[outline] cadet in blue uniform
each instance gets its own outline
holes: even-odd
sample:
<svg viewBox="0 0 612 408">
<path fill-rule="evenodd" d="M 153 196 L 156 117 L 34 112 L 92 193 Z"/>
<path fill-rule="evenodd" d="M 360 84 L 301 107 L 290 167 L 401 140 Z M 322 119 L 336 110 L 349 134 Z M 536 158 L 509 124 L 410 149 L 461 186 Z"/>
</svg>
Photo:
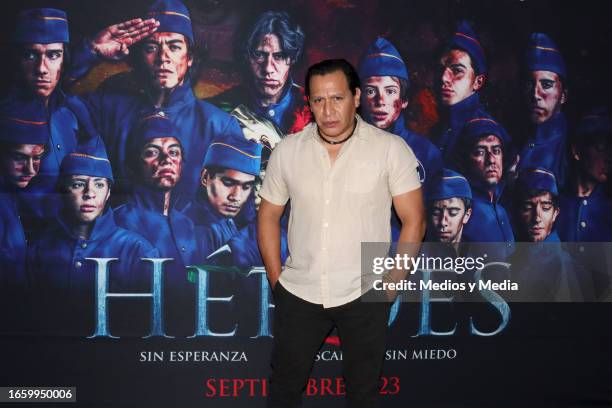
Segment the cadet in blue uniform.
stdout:
<svg viewBox="0 0 612 408">
<path fill-rule="evenodd" d="M 555 174 L 559 187 L 563 188 L 565 182 L 567 169 L 567 126 L 565 116 L 561 110 L 563 105 L 567 100 L 567 91 L 566 86 L 567 72 L 564 60 L 556 44 L 546 34 L 534 33 L 531 37 L 526 59 L 525 99 L 530 112 L 528 112 L 531 125 L 527 139 L 519 152 L 518 170 L 537 167 L 548 169 Z"/>
<path fill-rule="evenodd" d="M 22 212 L 22 203 L 18 196 L 19 192 L 26 188 L 38 176 L 49 137 L 49 128 L 44 106 L 40 101 L 34 100 L 26 104 L 17 102 L 9 106 L 3 106 L 4 110 L 0 114 L 0 287 L 5 288 L 14 285 L 26 285 L 25 264 L 27 243 L 25 231 L 21 220 Z"/>
<path fill-rule="evenodd" d="M 63 199 L 63 207 L 54 225 L 35 240 L 28 250 L 28 266 L 29 276 L 37 294 L 37 304 L 45 308 L 38 312 L 49 318 L 40 320 L 49 329 L 76 330 L 90 335 L 95 324 L 96 262 L 85 258 L 119 258 L 109 264 L 109 291 L 122 291 L 146 288 L 145 282 L 151 282 L 151 266 L 140 259 L 160 257 L 158 251 L 140 235 L 119 227 L 115 223 L 113 211 L 107 204 L 113 180 L 110 163 L 103 148 L 70 153 L 62 160 L 58 188 Z"/>
<path fill-rule="evenodd" d="M 178 190 L 193 197 L 199 187 L 199 175 L 205 153 L 212 140 L 228 136 L 243 136 L 238 122 L 226 113 L 207 102 L 197 100 L 192 90 L 189 75 L 194 63 L 194 39 L 189 12 L 180 0 L 157 0 L 148 8 L 147 17 L 155 18 L 158 22 L 157 31 L 135 45 L 129 52 L 130 62 L 134 68 L 133 72 L 127 74 L 127 80 L 122 82 L 112 79 L 102 85 L 95 93 L 88 95 L 86 99 L 101 135 L 105 142 L 114 171 L 115 177 L 125 184 L 128 164 L 127 148 L 129 132 L 143 116 L 160 107 L 172 120 L 174 127 L 180 136 L 184 157 L 183 172 Z M 98 56 L 108 58 L 125 56 L 125 47 L 113 41 L 105 30 L 88 47 L 79 53 L 87 53 Z M 82 59 L 84 65 L 93 64 L 97 59 Z M 80 69 L 81 74 L 87 69 Z"/>
<path fill-rule="evenodd" d="M 428 228 L 427 233 L 428 241 L 437 242 L 444 242 L 456 245 L 462 241 L 462 237 L 463 229 L 470 219 L 472 212 L 472 194 L 470 186 L 466 178 L 457 172 L 444 168 L 442 176 L 437 183 L 433 184 L 426 195 L 428 215 Z"/>
<path fill-rule="evenodd" d="M 293 68 L 301 56 L 305 37 L 301 27 L 294 22 L 286 12 L 268 11 L 261 15 L 249 30 L 240 51 L 240 59 L 247 77 L 242 84 L 210 99 L 212 103 L 229 112 L 240 104 L 247 106 L 252 112 L 273 122 L 285 134 L 295 133 L 303 129 L 311 120 L 311 115 L 302 87 L 294 83 L 292 78 Z"/>
<path fill-rule="evenodd" d="M 608 242 L 612 241 L 612 200 L 606 188 L 610 178 L 610 163 L 612 159 L 612 118 L 607 109 L 601 108 L 585 116 L 580 122 L 571 143 L 572 172 L 567 187 L 560 197 L 560 213 L 558 223 L 559 234 L 562 241 L 569 241 Z"/>
<path fill-rule="evenodd" d="M 409 75 L 405 64 L 396 48 L 384 38 L 379 38 L 368 47 L 360 63 L 358 71 L 362 84 L 362 102 L 361 107 L 363 116 L 366 121 L 380 128 L 400 136 L 404 139 L 414 152 L 419 162 L 419 175 L 424 186 L 441 175 L 442 169 L 442 156 L 440 150 L 426 138 L 411 131 L 406 126 L 403 111 L 408 105 Z M 425 186 L 425 194 L 427 190 Z"/>
<path fill-rule="evenodd" d="M 61 204 L 55 190 L 60 164 L 64 156 L 73 151 L 79 146 L 97 146 L 99 138 L 92 125 L 91 118 L 82 102 L 77 97 L 65 95 L 60 86 L 69 40 L 68 20 L 65 11 L 48 8 L 24 10 L 18 15 L 15 33 L 10 41 L 15 50 L 16 68 L 18 75 L 16 85 L 0 103 L 2 106 L 38 100 L 46 106 L 50 132 L 47 144 L 48 149 L 41 165 L 39 177 L 20 193 L 23 198 L 24 211 L 29 224 L 45 222 L 39 219 L 52 219 L 56 214 Z"/>
<path fill-rule="evenodd" d="M 524 300 L 536 301 L 555 300 L 578 300 L 592 295 L 593 289 L 592 283 L 588 277 L 583 275 L 578 279 L 573 262 L 561 246 L 555 226 L 555 222 L 559 214 L 559 194 L 555 175 L 550 170 L 541 168 L 522 169 L 516 187 L 516 197 L 517 237 L 531 244 L 519 244 L 511 260 L 513 277 L 519 284 L 520 291 L 517 295 Z"/>
<path fill-rule="evenodd" d="M 197 225 L 210 225 L 228 218 L 233 219 L 239 231 L 226 243 L 231 255 L 231 264 L 241 267 L 247 267 L 263 265 L 256 238 L 256 215 L 253 191 L 258 180 L 261 158 L 262 146 L 255 142 L 243 139 L 237 139 L 212 143 L 206 155 L 201 176 L 202 189 L 196 200 L 192 202 L 185 212 Z M 285 234 L 283 255 L 286 259 L 286 236 Z"/>
<path fill-rule="evenodd" d="M 489 261 L 492 255 L 497 259 L 505 259 L 513 250 L 514 237 L 509 217 L 504 207 L 498 202 L 503 189 L 503 179 L 505 168 L 504 158 L 511 140 L 504 128 L 492 119 L 486 117 L 470 119 L 463 129 L 460 139 L 460 145 L 458 150 L 464 158 L 461 163 L 464 173 L 469 181 L 473 196 L 472 207 L 472 216 L 464 228 L 463 237 L 465 241 L 474 242 L 490 242 L 503 243 L 495 246 L 495 254 L 489 254 Z"/>
<path fill-rule="evenodd" d="M 479 101 L 479 92 L 485 84 L 487 69 L 485 55 L 478 36 L 467 22 L 463 21 L 458 24 L 457 30 L 440 60 L 441 70 L 441 75 L 439 79 L 439 100 L 442 108 L 440 122 L 436 128 L 433 141 L 441 150 L 446 167 L 456 167 L 460 159 L 457 153 L 457 147 L 458 139 L 467 121 L 474 118 L 491 118 Z"/>
</svg>

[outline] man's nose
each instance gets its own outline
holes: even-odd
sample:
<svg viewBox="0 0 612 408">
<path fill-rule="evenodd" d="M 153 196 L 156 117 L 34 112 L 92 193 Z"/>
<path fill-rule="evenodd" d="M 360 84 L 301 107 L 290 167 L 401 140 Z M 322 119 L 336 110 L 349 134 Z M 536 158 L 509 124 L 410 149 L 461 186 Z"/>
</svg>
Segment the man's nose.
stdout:
<svg viewBox="0 0 612 408">
<path fill-rule="evenodd" d="M 44 75 L 48 73 L 47 61 L 45 57 L 43 56 L 42 56 L 36 60 L 35 68 L 36 74 L 40 75 Z"/>
<path fill-rule="evenodd" d="M 452 75 L 451 74 L 451 70 L 447 68 L 445 68 L 442 72 L 441 78 L 442 82 L 442 83 L 446 84 L 451 82 Z"/>
<path fill-rule="evenodd" d="M 33 158 L 29 158 L 26 163 L 26 165 L 25 169 L 28 176 L 36 174 L 35 173 L 34 162 Z"/>
</svg>

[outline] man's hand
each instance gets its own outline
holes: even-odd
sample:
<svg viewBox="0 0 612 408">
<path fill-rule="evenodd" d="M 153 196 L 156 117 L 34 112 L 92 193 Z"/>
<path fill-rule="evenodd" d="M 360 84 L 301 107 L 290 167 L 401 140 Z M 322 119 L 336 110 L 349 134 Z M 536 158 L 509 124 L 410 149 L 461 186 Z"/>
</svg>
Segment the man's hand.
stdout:
<svg viewBox="0 0 612 408">
<path fill-rule="evenodd" d="M 117 60 L 121 59 L 129 54 L 129 47 L 154 33 L 158 28 L 160 23 L 153 18 L 145 20 L 138 18 L 110 26 L 98 33 L 92 42 L 92 46 L 94 51 L 103 58 Z"/>
</svg>

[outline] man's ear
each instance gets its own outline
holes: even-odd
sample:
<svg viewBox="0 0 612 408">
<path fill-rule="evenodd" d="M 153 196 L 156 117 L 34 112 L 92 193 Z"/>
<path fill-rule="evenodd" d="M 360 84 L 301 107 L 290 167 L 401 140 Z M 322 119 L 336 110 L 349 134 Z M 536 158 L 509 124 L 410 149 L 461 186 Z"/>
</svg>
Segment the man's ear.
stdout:
<svg viewBox="0 0 612 408">
<path fill-rule="evenodd" d="M 572 144 L 571 147 L 571 152 L 572 156 L 576 161 L 580 161 L 580 154 L 575 144 Z"/>
<path fill-rule="evenodd" d="M 361 92 L 360 88 L 356 88 L 355 91 L 354 99 L 356 108 L 357 108 L 360 106 L 360 102 Z"/>
<path fill-rule="evenodd" d="M 562 91 L 560 102 L 561 105 L 565 104 L 567 101 L 568 96 L 568 92 L 566 88 L 565 87 Z"/>
<path fill-rule="evenodd" d="M 463 225 L 467 224 L 471 216 L 472 212 L 472 208 L 468 208 L 465 213 L 462 221 Z"/>
<path fill-rule="evenodd" d="M 484 74 L 480 74 L 476 76 L 474 81 L 473 88 L 474 91 L 479 91 L 484 85 L 486 81 L 486 78 Z"/>
<path fill-rule="evenodd" d="M 203 168 L 200 175 L 200 180 L 201 186 L 205 187 L 205 188 L 207 187 L 207 183 L 208 173 L 206 169 L 204 168 Z"/>
</svg>

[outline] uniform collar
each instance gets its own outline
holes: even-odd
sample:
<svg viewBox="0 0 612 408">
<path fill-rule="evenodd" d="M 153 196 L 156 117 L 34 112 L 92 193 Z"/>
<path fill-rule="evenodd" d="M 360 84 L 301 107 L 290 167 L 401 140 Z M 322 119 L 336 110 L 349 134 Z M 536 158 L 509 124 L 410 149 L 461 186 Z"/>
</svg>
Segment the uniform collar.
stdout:
<svg viewBox="0 0 612 408">
<path fill-rule="evenodd" d="M 449 121 L 452 129 L 457 128 L 463 124 L 472 114 L 474 110 L 480 106 L 479 93 L 475 92 L 474 94 L 460 102 L 449 107 L 448 108 Z"/>
<path fill-rule="evenodd" d="M 406 129 L 404 116 L 405 115 L 401 114 L 400 115 L 396 121 L 387 129 L 386 130 L 392 133 L 397 135 L 401 135 L 405 130 Z"/>
<path fill-rule="evenodd" d="M 108 205 L 103 214 L 94 221 L 94 226 L 89 237 L 86 241 L 96 241 L 105 239 L 117 229 L 114 219 L 114 212 Z M 70 223 L 63 212 L 62 210 L 57 218 L 59 224 L 63 231 L 69 236 L 77 240 L 80 239 L 73 235 L 70 227 Z"/>
<path fill-rule="evenodd" d="M 128 199 L 129 202 L 139 208 L 159 213 L 163 213 L 164 209 L 165 196 L 165 192 L 147 187 L 142 185 L 134 185 L 133 191 Z M 172 211 L 177 200 L 178 193 L 173 189 L 170 195 L 170 211 Z"/>
<path fill-rule="evenodd" d="M 553 231 L 549 234 L 543 242 L 560 242 L 560 239 L 556 230 L 553 226 Z"/>
<path fill-rule="evenodd" d="M 182 85 L 177 86 L 170 94 L 163 106 L 158 109 L 164 110 L 171 114 L 179 110 L 184 106 L 193 103 L 196 99 L 191 86 L 191 82 L 189 79 L 185 79 Z M 140 86 L 140 92 L 145 98 L 148 104 L 154 105 L 153 99 L 148 92 L 146 86 Z"/>
<path fill-rule="evenodd" d="M 480 182 L 468 178 L 468 179 L 474 198 L 478 198 L 492 204 L 497 204 L 502 194 L 505 184 L 503 180 L 497 185 L 493 195 L 493 202 L 490 198 L 488 189 Z"/>
<path fill-rule="evenodd" d="M 563 112 L 557 112 L 548 120 L 541 124 L 535 125 L 535 140 L 539 142 L 544 142 L 551 141 L 558 138 L 565 136 L 567 131 L 567 124 L 565 116 Z"/>
</svg>

